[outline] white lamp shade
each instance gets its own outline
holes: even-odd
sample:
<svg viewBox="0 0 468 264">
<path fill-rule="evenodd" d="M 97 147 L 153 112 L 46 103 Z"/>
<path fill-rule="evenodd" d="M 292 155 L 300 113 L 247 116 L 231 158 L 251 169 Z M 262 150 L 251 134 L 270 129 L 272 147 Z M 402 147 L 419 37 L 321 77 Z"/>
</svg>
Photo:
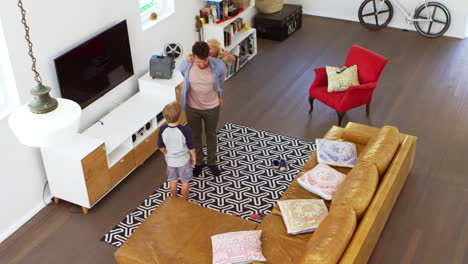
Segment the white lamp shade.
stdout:
<svg viewBox="0 0 468 264">
<path fill-rule="evenodd" d="M 43 114 L 37 114 L 30 112 L 28 105 L 24 105 L 10 115 L 9 120 L 9 125 L 12 130 L 18 139 L 22 144 L 34 147 L 47 147 L 63 141 L 65 139 L 78 131 L 81 115 L 81 108 L 76 102 L 66 99 L 60 98 L 56 98 L 58 102 L 58 107 L 53 111 Z"/>
</svg>

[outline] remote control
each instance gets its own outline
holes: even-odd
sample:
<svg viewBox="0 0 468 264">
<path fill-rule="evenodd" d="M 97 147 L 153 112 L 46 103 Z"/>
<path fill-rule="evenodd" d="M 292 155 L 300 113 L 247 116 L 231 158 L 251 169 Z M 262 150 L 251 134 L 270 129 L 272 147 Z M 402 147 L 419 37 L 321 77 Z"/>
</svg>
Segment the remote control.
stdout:
<svg viewBox="0 0 468 264">
<path fill-rule="evenodd" d="M 347 68 L 348 67 L 344 66 L 343 67 L 337 70 L 336 73 L 339 74 L 346 70 Z"/>
</svg>

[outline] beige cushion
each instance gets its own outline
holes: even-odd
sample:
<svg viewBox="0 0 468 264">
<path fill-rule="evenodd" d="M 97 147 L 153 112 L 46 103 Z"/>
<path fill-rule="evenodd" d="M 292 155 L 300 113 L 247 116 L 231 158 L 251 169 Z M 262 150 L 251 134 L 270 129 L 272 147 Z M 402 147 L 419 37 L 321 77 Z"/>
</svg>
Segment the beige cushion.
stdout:
<svg viewBox="0 0 468 264">
<path fill-rule="evenodd" d="M 356 144 L 367 145 L 370 140 L 371 139 L 380 132 L 380 128 L 371 127 L 364 125 L 352 122 L 348 122 L 348 123 L 344 129 L 342 139 L 346 141 L 352 142 Z"/>
<path fill-rule="evenodd" d="M 366 162 L 359 162 L 347 175 L 345 179 L 338 188 L 333 198 L 331 206 L 331 211 L 335 207 L 345 205 L 352 207 L 355 210 L 357 218 L 360 219 L 365 212 L 375 193 L 378 183 L 378 174 L 376 166 L 372 163 Z"/>
<path fill-rule="evenodd" d="M 297 234 L 313 232 L 319 225 L 328 214 L 328 209 L 322 199 L 296 199 L 294 200 L 288 200 L 278 201 L 279 208 L 280 208 L 284 223 L 286 227 L 288 234 L 297 235 Z"/>
<path fill-rule="evenodd" d="M 348 206 L 339 206 L 331 210 L 329 214 L 320 225 L 312 237 L 308 242 L 306 246 L 299 264 L 337 264 L 353 235 L 356 228 L 356 218 L 354 210 Z M 283 262 L 286 263 L 294 263 L 292 262 Z"/>
<path fill-rule="evenodd" d="M 340 73 L 335 72 L 341 68 L 336 67 L 326 66 L 326 70 L 328 81 L 328 87 L 327 92 L 333 92 L 344 91 L 351 86 L 355 85 L 359 85 L 358 72 L 357 65 L 353 65 Z"/>
<path fill-rule="evenodd" d="M 390 126 L 384 126 L 377 135 L 372 138 L 366 146 L 362 152 L 358 159 L 358 163 L 362 161 L 367 161 L 375 164 L 378 170 L 379 176 L 382 177 L 393 158 L 398 148 L 400 140 L 398 127 Z"/>
</svg>

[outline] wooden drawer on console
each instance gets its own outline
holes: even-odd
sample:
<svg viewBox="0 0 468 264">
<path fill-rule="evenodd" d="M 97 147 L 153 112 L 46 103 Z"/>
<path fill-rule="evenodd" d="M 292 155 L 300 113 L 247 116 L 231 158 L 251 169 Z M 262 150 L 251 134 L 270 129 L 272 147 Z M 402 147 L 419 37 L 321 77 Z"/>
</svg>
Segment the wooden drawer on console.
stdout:
<svg viewBox="0 0 468 264">
<path fill-rule="evenodd" d="M 133 150 L 132 150 L 122 158 L 110 168 L 110 178 L 111 186 L 113 186 L 119 182 L 119 181 L 125 177 L 136 167 Z"/>
<path fill-rule="evenodd" d="M 92 205 L 104 195 L 110 189 L 111 185 L 109 175 L 109 173 L 106 150 L 103 144 L 96 149 L 88 155 L 81 161 L 86 183 L 89 201 L 91 205 Z"/>
<path fill-rule="evenodd" d="M 140 143 L 133 149 L 136 164 L 137 168 L 139 166 L 150 156 L 157 150 L 157 145 L 158 135 L 159 129 L 158 129 L 152 133 L 148 136 Z"/>
</svg>

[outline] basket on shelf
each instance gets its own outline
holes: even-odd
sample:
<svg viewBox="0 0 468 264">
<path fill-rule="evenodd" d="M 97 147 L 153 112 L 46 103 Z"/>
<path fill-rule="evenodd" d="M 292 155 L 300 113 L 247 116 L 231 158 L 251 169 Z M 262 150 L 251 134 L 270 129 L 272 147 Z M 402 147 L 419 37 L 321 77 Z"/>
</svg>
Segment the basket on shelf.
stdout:
<svg viewBox="0 0 468 264">
<path fill-rule="evenodd" d="M 284 1 L 285 0 L 256 0 L 255 4 L 258 9 L 261 13 L 267 13 L 265 14 L 275 13 L 281 11 L 283 7 Z"/>
</svg>

